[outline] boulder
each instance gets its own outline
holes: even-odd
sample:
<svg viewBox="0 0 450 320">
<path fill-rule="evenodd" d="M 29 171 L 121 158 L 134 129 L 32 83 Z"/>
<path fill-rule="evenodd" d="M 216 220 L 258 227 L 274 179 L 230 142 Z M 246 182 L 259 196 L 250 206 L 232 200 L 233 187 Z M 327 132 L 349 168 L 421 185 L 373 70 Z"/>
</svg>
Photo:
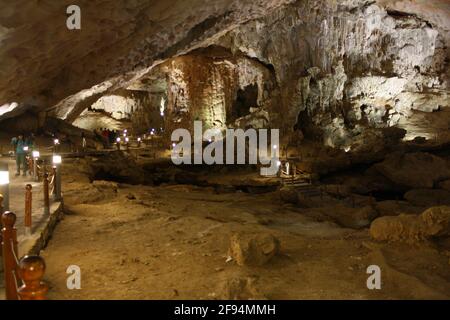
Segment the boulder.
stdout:
<svg viewBox="0 0 450 320">
<path fill-rule="evenodd" d="M 439 237 L 443 236 L 450 236 L 450 206 L 441 206 L 439 207 L 433 207 L 428 209 L 421 214 L 420 218 L 426 229 L 429 236 Z"/>
<path fill-rule="evenodd" d="M 322 190 L 328 194 L 340 197 L 345 196 L 349 196 L 351 193 L 351 189 L 350 187 L 346 185 L 332 184 L 326 184 L 328 185 L 323 185 Z"/>
<path fill-rule="evenodd" d="M 408 201 L 386 200 L 384 201 L 380 201 L 375 204 L 375 208 L 380 216 L 396 216 L 402 214 L 420 214 L 423 210 L 419 207 L 411 205 Z"/>
<path fill-rule="evenodd" d="M 446 206 L 439 207 L 433 207 L 428 209 L 419 215 L 408 215 L 402 214 L 398 216 L 387 216 L 376 219 L 372 224 L 370 230 L 370 234 L 373 239 L 381 241 L 404 241 L 408 242 L 421 241 L 434 237 L 446 236 L 450 235 L 450 207 Z"/>
<path fill-rule="evenodd" d="M 221 289 L 220 298 L 226 300 L 262 300 L 266 299 L 263 294 L 259 290 L 257 284 L 257 278 L 249 276 L 244 276 L 236 275 L 238 276 L 231 277 L 224 282 Z"/>
<path fill-rule="evenodd" d="M 400 186 L 407 188 L 433 188 L 435 184 L 439 181 L 450 178 L 450 169 L 447 163 L 444 159 L 428 153 L 413 153 L 401 154 L 397 153 L 389 156 L 382 162 L 374 165 L 375 169 L 391 181 Z"/>
<path fill-rule="evenodd" d="M 270 233 L 241 233 L 239 234 L 233 234 L 231 238 L 231 243 L 229 251 L 229 255 L 241 266 L 261 266 L 265 264 L 276 255 L 279 253 L 280 247 L 280 241 Z"/>
<path fill-rule="evenodd" d="M 337 205 L 335 206 L 322 208 L 318 209 L 325 215 L 331 218 L 335 222 L 343 227 L 355 229 L 359 229 L 369 227 L 371 223 L 378 215 L 377 211 L 373 207 L 369 205 L 361 208 L 353 208 L 342 205 Z"/>
<path fill-rule="evenodd" d="M 297 204 L 298 202 L 298 198 L 297 191 L 293 188 L 287 187 L 283 187 L 279 190 L 279 194 L 281 201 L 293 204 Z"/>
<path fill-rule="evenodd" d="M 96 180 L 92 182 L 92 183 L 94 187 L 100 190 L 107 191 L 117 192 L 118 188 L 118 183 L 110 181 L 98 180 Z"/>
<path fill-rule="evenodd" d="M 450 191 L 438 189 L 414 189 L 407 192 L 404 196 L 405 199 L 412 204 L 418 206 L 427 207 L 441 205 L 450 205 Z"/>
</svg>

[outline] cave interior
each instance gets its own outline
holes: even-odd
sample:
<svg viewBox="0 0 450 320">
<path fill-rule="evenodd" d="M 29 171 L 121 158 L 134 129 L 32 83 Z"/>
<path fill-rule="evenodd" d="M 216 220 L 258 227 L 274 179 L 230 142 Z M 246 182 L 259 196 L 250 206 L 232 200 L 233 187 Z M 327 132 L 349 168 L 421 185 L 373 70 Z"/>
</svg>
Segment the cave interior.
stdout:
<svg viewBox="0 0 450 320">
<path fill-rule="evenodd" d="M 34 147 L 42 153 L 55 153 L 54 140 L 59 139 L 58 152 L 63 155 L 62 178 L 65 217 L 56 227 L 47 247 L 40 253 L 47 261 L 46 279 L 53 284 L 48 296 L 60 299 L 450 299 L 450 121 L 449 86 L 450 3 L 445 0 L 335 0 L 281 0 L 103 1 L 98 6 L 87 0 L 77 1 L 82 12 L 81 29 L 69 30 L 65 23 L 69 1 L 0 1 L 0 141 L 2 160 L 16 165 L 11 137 L 34 135 Z M 269 176 L 261 174 L 262 163 L 174 163 L 175 142 L 172 133 L 180 129 L 195 135 L 195 122 L 201 121 L 203 130 L 225 133 L 229 129 L 279 134 L 268 142 L 277 152 L 277 171 Z M 72 264 L 80 265 L 85 275 L 82 290 L 67 290 L 62 270 Z M 368 266 L 379 265 L 383 276 L 383 290 L 367 288 Z M 201 138 L 202 148 L 217 143 L 218 138 Z M 253 145 L 246 140 L 245 160 L 250 160 Z M 26 184 L 26 178 L 12 176 L 17 181 Z M 98 284 L 112 283 L 105 289 Z"/>
</svg>

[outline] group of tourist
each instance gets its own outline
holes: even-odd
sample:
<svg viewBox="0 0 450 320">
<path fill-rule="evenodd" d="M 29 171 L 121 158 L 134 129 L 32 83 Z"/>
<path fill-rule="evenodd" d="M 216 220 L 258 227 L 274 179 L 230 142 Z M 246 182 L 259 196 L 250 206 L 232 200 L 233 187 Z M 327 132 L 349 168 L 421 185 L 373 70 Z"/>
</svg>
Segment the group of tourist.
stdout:
<svg viewBox="0 0 450 320">
<path fill-rule="evenodd" d="M 112 130 L 105 128 L 100 128 L 99 130 L 95 129 L 94 132 L 95 135 L 98 140 L 102 141 L 104 148 L 108 148 L 115 143 L 117 137 L 119 137 L 120 133 L 116 130 Z"/>
<path fill-rule="evenodd" d="M 14 148 L 14 153 L 16 160 L 17 171 L 16 172 L 16 176 L 20 175 L 22 170 L 23 176 L 26 176 L 28 168 L 26 157 L 32 152 L 35 147 L 35 137 L 33 133 L 25 137 L 23 134 L 17 135 L 19 136 L 11 138 L 11 144 Z"/>
</svg>

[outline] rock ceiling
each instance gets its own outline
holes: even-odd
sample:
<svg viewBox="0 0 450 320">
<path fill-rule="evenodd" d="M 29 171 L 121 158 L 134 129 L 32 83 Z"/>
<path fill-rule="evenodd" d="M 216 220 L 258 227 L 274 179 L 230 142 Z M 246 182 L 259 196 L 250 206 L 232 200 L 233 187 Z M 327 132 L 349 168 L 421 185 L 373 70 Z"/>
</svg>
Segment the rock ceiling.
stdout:
<svg viewBox="0 0 450 320">
<path fill-rule="evenodd" d="M 287 1 L 283 0 L 221 0 L 217 1 L 203 0 L 83 0 L 75 1 L 81 7 L 82 30 L 67 30 L 66 25 L 66 8 L 74 1 L 62 0 L 0 0 L 0 105 L 15 101 L 37 105 L 51 106 L 67 96 L 102 82 L 112 77 L 149 66 L 155 59 L 167 57 L 187 48 L 196 42 L 247 20 L 261 15 Z"/>
<path fill-rule="evenodd" d="M 433 112 L 448 106 L 450 19 L 450 2 L 446 0 L 376 0 L 213 0 L 81 0 L 76 2 L 81 8 L 82 30 L 70 30 L 66 28 L 66 8 L 74 1 L 60 0 L 0 0 L 0 107 L 0 118 L 15 116 L 28 106 L 36 110 L 45 110 L 58 117 L 72 121 L 88 107 L 102 96 L 124 88 L 157 92 L 165 89 L 165 84 L 158 74 L 151 74 L 153 66 L 169 58 L 214 44 L 245 55 L 273 68 L 278 87 L 268 94 L 274 97 L 280 96 L 281 106 L 268 111 L 275 120 L 278 114 L 289 127 L 294 126 L 300 112 L 307 110 L 312 122 L 332 131 L 350 119 L 360 121 L 365 117 L 372 125 L 405 123 L 403 116 L 411 116 L 411 110 Z M 336 109 L 346 109 L 345 119 L 336 118 Z M 326 117 L 314 115 L 325 111 L 330 112 Z M 18 102 L 17 108 L 8 103 Z"/>
</svg>

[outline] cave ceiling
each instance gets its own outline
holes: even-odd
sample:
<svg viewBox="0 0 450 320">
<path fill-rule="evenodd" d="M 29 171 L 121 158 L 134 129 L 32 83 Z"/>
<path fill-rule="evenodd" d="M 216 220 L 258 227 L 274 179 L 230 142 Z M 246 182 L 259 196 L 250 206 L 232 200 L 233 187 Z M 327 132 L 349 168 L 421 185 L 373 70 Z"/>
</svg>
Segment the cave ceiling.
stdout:
<svg viewBox="0 0 450 320">
<path fill-rule="evenodd" d="M 278 80 L 283 86 L 283 74 L 295 71 L 298 77 L 305 76 L 305 66 L 314 67 L 316 63 L 308 50 L 302 50 L 315 35 L 299 33 L 293 49 L 299 46 L 298 57 L 289 56 L 289 42 L 285 47 L 272 49 L 273 44 L 253 39 L 245 39 L 246 32 L 263 28 L 265 32 L 284 18 L 285 33 L 303 22 L 323 26 L 324 17 L 340 12 L 341 16 L 375 5 L 399 19 L 406 19 L 401 28 L 408 29 L 420 28 L 409 24 L 406 17 L 413 17 L 429 27 L 419 27 L 432 37 L 438 37 L 445 57 L 439 61 L 448 61 L 448 44 L 450 37 L 450 4 L 448 0 L 387 1 L 347 0 L 320 1 L 266 0 L 108 0 L 101 1 L 80 0 L 75 3 L 81 7 L 82 30 L 68 30 L 65 24 L 67 16 L 66 9 L 74 1 L 60 0 L 0 0 L 0 107 L 0 117 L 15 115 L 11 102 L 18 102 L 20 106 L 31 106 L 38 111 L 47 111 L 60 118 L 74 120 L 76 116 L 104 95 L 124 88 L 158 93 L 167 89 L 164 72 L 151 72 L 152 68 L 172 57 L 214 44 L 226 47 L 234 52 L 238 51 L 269 65 L 275 65 Z M 448 67 L 447 75 L 437 74 L 440 79 L 439 90 L 448 89 Z M 387 78 L 406 76 L 398 71 Z M 339 63 L 331 67 L 338 75 Z M 352 83 L 346 74 L 342 82 Z M 278 60 L 289 59 L 283 66 Z M 297 10 L 294 18 L 290 14 L 293 9 Z M 315 10 L 325 12 L 311 14 Z M 312 16 L 318 20 L 310 22 Z M 302 70 L 296 70 L 297 66 L 302 66 Z M 293 110 L 294 117 L 299 110 Z M 338 25 L 328 27 L 338 29 Z"/>
</svg>

